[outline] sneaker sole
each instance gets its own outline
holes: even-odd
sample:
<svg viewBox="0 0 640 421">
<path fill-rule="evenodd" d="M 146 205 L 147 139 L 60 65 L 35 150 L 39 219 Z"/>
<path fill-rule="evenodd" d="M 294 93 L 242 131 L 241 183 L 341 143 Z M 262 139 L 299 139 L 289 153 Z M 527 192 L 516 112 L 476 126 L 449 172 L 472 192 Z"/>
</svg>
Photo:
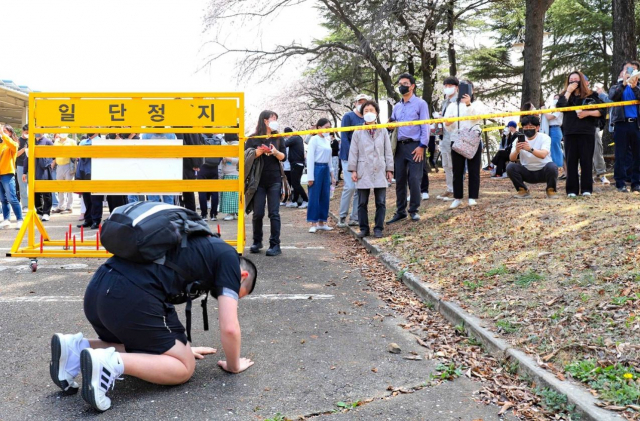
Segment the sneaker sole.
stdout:
<svg viewBox="0 0 640 421">
<path fill-rule="evenodd" d="M 82 350 L 80 359 L 81 361 L 82 385 L 82 398 L 96 410 L 100 412 L 104 412 L 112 407 L 101 409 L 97 404 L 94 391 L 93 378 L 96 375 L 98 384 L 100 380 L 100 373 L 94 371 L 90 350 L 85 349 Z"/>
<path fill-rule="evenodd" d="M 67 351 L 63 352 L 62 345 L 59 334 L 55 334 L 51 340 L 51 352 L 50 373 L 52 380 L 62 391 L 64 395 L 75 395 L 78 391 L 78 387 L 70 386 L 67 380 L 61 380 L 59 379 L 65 375 L 59 371 L 65 368 Z M 62 355 L 65 355 L 65 359 L 61 361 Z"/>
</svg>

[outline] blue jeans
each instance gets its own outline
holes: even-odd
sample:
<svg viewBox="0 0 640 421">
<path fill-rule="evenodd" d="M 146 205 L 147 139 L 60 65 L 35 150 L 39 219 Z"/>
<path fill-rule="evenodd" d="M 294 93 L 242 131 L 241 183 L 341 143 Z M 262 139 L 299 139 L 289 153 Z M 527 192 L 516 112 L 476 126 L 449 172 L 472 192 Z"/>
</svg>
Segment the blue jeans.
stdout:
<svg viewBox="0 0 640 421">
<path fill-rule="evenodd" d="M 170 204 L 174 204 L 174 196 L 170 195 L 161 195 L 163 196 L 155 195 L 148 195 L 147 197 L 148 201 L 162 202 L 163 203 Z"/>
<path fill-rule="evenodd" d="M 52 204 L 54 209 L 58 207 L 59 204 L 58 200 L 57 193 L 51 193 L 52 200 Z M 56 168 L 52 169 L 51 172 L 51 180 L 57 180 L 57 165 Z"/>
<path fill-rule="evenodd" d="M 23 166 L 19 166 L 18 165 L 17 170 L 18 181 L 20 189 L 20 200 L 23 208 L 27 208 L 28 206 L 28 182 L 24 182 L 22 181 L 22 177 L 24 173 L 24 168 Z"/>
<path fill-rule="evenodd" d="M 549 130 L 551 141 L 551 157 L 553 162 L 559 167 L 563 167 L 563 155 L 561 142 L 563 136 L 561 128 L 558 126 L 550 126 Z"/>
<path fill-rule="evenodd" d="M 615 126 L 614 138 L 615 146 L 614 177 L 616 183 L 616 187 L 619 188 L 626 186 L 626 180 L 629 175 L 628 171 L 631 169 L 631 183 L 632 187 L 640 186 L 640 131 L 635 122 L 617 122 Z M 632 160 L 628 158 L 630 148 L 631 149 Z"/>
<path fill-rule="evenodd" d="M 309 201 L 307 211 L 307 221 L 312 223 L 321 222 L 326 222 L 328 218 L 330 195 L 331 175 L 329 169 L 329 165 L 325 163 L 314 163 L 314 180 L 313 185 L 309 189 Z"/>
<path fill-rule="evenodd" d="M 0 200 L 2 203 L 2 209 L 4 220 L 8 221 L 10 217 L 10 205 L 18 221 L 23 220 L 21 205 L 17 198 L 15 179 L 14 174 L 5 174 L 0 176 Z"/>
</svg>

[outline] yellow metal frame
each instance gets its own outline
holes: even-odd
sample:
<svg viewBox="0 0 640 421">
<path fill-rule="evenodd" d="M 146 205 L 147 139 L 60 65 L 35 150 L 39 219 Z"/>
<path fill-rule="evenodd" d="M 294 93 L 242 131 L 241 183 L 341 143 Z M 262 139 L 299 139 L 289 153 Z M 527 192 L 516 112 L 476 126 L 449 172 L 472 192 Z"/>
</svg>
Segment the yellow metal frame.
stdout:
<svg viewBox="0 0 640 421">
<path fill-rule="evenodd" d="M 41 257 L 58 258 L 77 257 L 88 258 L 112 256 L 95 240 L 76 242 L 76 253 L 69 238 L 69 248 L 65 249 L 65 241 L 51 239 L 35 210 L 35 194 L 50 192 L 76 192 L 107 193 L 117 191 L 123 193 L 137 193 L 146 191 L 158 193 L 211 191 L 216 192 L 239 192 L 239 209 L 237 223 L 237 238 L 226 242 L 236 248 L 239 254 L 243 253 L 246 239 L 244 214 L 244 93 L 29 93 L 29 120 L 28 157 L 30 170 L 28 176 L 28 210 L 8 257 L 26 257 L 34 260 Z M 89 100 L 98 98 L 114 100 L 125 99 L 150 99 L 183 100 L 232 99 L 237 101 L 237 127 L 199 126 L 179 126 L 159 128 L 149 125 L 121 127 L 93 127 L 37 126 L 38 112 L 36 100 L 56 99 Z M 167 158 L 210 157 L 239 157 L 239 180 L 131 180 L 121 181 L 85 180 L 60 181 L 54 180 L 35 180 L 35 158 L 56 158 L 59 157 L 90 158 Z M 88 133 L 236 133 L 240 139 L 238 146 L 154 146 L 58 146 L 36 147 L 35 142 L 35 133 Z M 41 234 L 42 249 L 36 241 L 36 230 Z M 21 247 L 26 234 L 27 247 Z"/>
</svg>

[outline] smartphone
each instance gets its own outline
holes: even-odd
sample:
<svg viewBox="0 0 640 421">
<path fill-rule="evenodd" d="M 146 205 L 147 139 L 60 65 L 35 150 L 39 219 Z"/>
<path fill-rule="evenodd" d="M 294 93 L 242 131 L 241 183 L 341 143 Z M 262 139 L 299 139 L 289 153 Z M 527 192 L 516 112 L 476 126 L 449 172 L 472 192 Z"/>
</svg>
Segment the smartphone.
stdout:
<svg viewBox="0 0 640 421">
<path fill-rule="evenodd" d="M 473 89 L 471 85 L 467 83 L 463 82 L 460 82 L 458 89 L 459 89 L 458 102 L 462 99 L 464 95 L 468 95 L 471 97 L 473 94 Z"/>
<path fill-rule="evenodd" d="M 635 69 L 633 67 L 629 66 L 630 67 L 627 67 L 626 71 L 628 75 L 632 75 Z"/>
<path fill-rule="evenodd" d="M 517 139 L 518 137 L 517 143 L 524 143 L 525 141 L 525 137 L 524 133 L 518 132 L 517 135 Z"/>
</svg>

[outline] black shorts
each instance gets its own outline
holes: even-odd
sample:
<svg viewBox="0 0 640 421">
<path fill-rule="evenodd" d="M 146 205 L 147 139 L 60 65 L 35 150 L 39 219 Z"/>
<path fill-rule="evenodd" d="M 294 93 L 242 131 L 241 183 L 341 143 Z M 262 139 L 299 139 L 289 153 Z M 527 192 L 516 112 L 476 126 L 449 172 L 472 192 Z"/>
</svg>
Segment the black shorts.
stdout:
<svg viewBox="0 0 640 421">
<path fill-rule="evenodd" d="M 166 303 L 109 268 L 102 266 L 96 272 L 86 289 L 84 300 L 84 308 L 85 314 L 100 339 L 106 342 L 123 344 L 127 352 L 132 352 L 154 354 L 163 354 L 174 346 L 176 339 L 187 345 L 185 329 L 180 322 L 174 306 Z"/>
</svg>

